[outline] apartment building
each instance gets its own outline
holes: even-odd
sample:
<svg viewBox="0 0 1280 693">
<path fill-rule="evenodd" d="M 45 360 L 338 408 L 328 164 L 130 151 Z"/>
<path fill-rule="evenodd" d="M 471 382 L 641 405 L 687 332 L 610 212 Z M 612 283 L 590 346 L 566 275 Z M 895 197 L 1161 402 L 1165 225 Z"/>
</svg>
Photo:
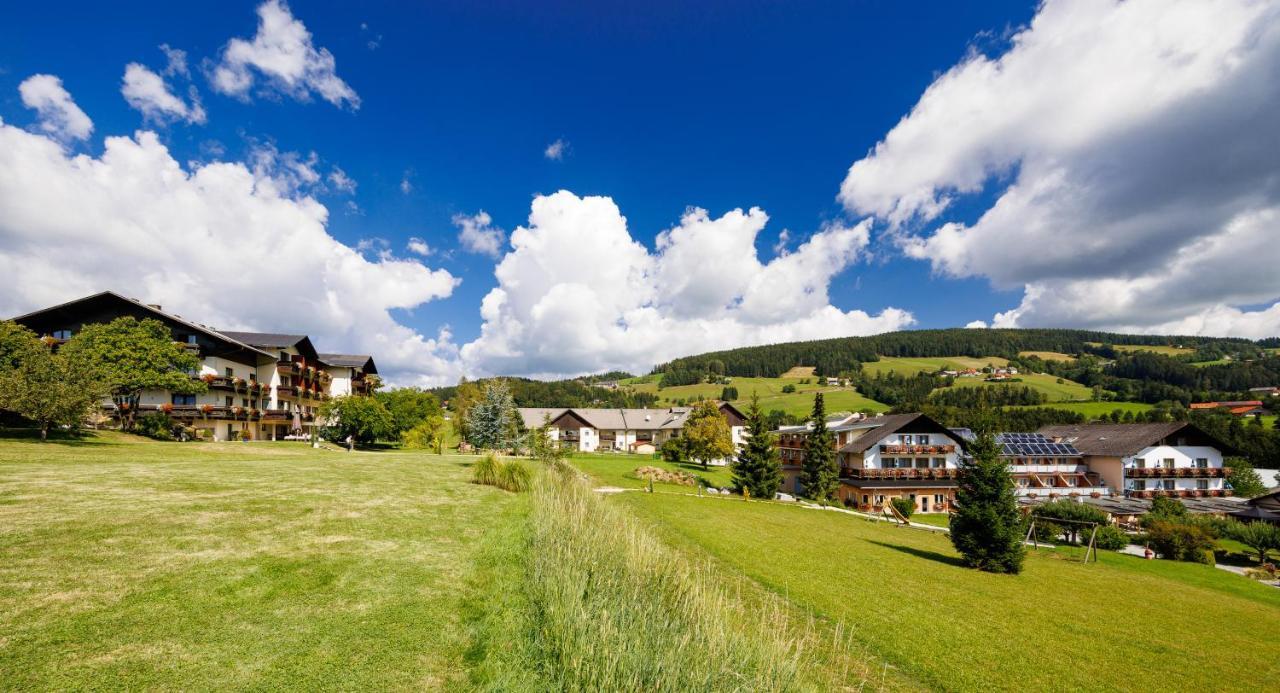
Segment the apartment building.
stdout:
<svg viewBox="0 0 1280 693">
<path fill-rule="evenodd" d="M 1070 443 L 1053 441 L 1040 433 L 1006 433 L 995 436 L 1000 449 L 1000 456 L 1009 464 L 1015 483 L 1015 492 L 1019 497 L 1056 499 L 1061 497 L 1076 498 L 1086 496 L 1094 498 L 1116 496 L 1121 487 L 1110 487 L 1103 480 L 1101 474 L 1090 469 L 1082 452 Z"/>
<path fill-rule="evenodd" d="M 1086 467 L 1108 487 L 1122 491 L 1128 498 L 1143 499 L 1164 496 L 1183 498 L 1225 497 L 1232 494 L 1229 482 L 1229 470 L 1222 465 L 1224 456 L 1240 454 L 1188 421 L 1159 423 L 1057 425 L 1041 428 L 1039 433 L 1052 442 L 1069 444 L 1081 452 Z"/>
<path fill-rule="evenodd" d="M 316 424 L 316 408 L 331 397 L 371 392 L 371 388 L 349 384 L 356 381 L 376 383 L 376 368 L 370 356 L 345 356 L 342 365 L 323 362 L 307 336 L 219 330 L 164 311 L 160 305 L 144 303 L 107 291 L 17 317 L 13 320 L 46 338 L 60 342 L 69 339 L 86 325 L 109 322 L 122 316 L 159 320 L 171 329 L 173 339 L 200 357 L 200 366 L 188 375 L 207 384 L 206 393 L 185 395 L 162 390 L 145 390 L 139 402 L 139 413 L 162 412 L 194 428 L 199 436 L 215 440 L 279 440 L 288 437 L 309 437 Z M 110 400 L 103 402 L 104 413 L 111 417 L 117 413 Z"/>
<path fill-rule="evenodd" d="M 673 407 L 665 409 L 583 408 L 523 408 L 519 410 L 524 426 L 528 429 L 538 428 L 549 422 L 549 436 L 564 447 L 581 452 L 612 451 L 645 454 L 654 452 L 666 441 L 679 436 L 693 408 L 687 407 Z M 734 405 L 724 402 L 717 407 L 728 422 L 735 447 L 741 446 L 745 441 L 746 418 Z M 728 459 L 709 462 L 720 465 L 729 464 Z"/>
<path fill-rule="evenodd" d="M 837 497 L 847 505 L 870 511 L 880 510 L 894 498 L 901 497 L 911 499 L 919 512 L 943 512 L 950 509 L 954 501 L 959 462 L 964 453 L 965 440 L 923 413 L 869 416 L 858 414 L 838 415 L 828 418 L 826 425 L 831 434 L 840 470 L 840 480 Z M 813 426 L 811 422 L 803 425 L 782 427 L 775 433 L 784 476 L 783 491 L 795 494 L 803 494 L 802 476 L 805 441 Z"/>
</svg>

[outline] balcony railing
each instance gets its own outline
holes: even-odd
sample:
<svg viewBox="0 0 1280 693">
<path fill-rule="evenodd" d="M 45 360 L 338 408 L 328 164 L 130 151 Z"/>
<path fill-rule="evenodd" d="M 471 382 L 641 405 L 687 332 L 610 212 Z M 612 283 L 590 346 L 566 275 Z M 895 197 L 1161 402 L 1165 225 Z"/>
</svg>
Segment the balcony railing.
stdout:
<svg viewBox="0 0 1280 693">
<path fill-rule="evenodd" d="M 925 455 L 946 454 L 955 453 L 955 445 L 879 445 L 881 455 Z"/>
<path fill-rule="evenodd" d="M 1233 491 L 1229 489 L 1155 489 L 1153 490 L 1126 490 L 1126 494 L 1129 498 L 1148 499 L 1159 497 L 1184 498 L 1228 497 L 1233 495 Z"/>
<path fill-rule="evenodd" d="M 1087 496 L 1094 497 L 1111 496 L 1114 492 L 1107 486 L 1078 486 L 1076 487 L 1016 487 L 1016 495 L 1032 498 L 1047 497 L 1051 498 L 1070 497 L 1074 498 Z"/>
<path fill-rule="evenodd" d="M 1150 467 L 1146 468 L 1130 468 L 1125 470 L 1125 476 L 1132 478 L 1224 478 L 1230 474 L 1230 468 L 1214 467 L 1177 467 L 1173 468 L 1157 467 Z"/>
<path fill-rule="evenodd" d="M 276 390 L 277 398 L 282 399 L 293 399 L 297 397 L 298 388 L 291 386 L 286 386 L 282 385 L 277 387 Z"/>
<path fill-rule="evenodd" d="M 295 376 L 299 374 L 300 370 L 299 364 L 292 361 L 277 361 L 277 373 L 283 376 Z"/>
<path fill-rule="evenodd" d="M 862 468 L 844 467 L 841 471 L 841 477 L 852 479 L 875 480 L 887 479 L 900 480 L 947 480 L 957 478 L 957 469 L 940 468 L 868 469 Z"/>
<path fill-rule="evenodd" d="M 1016 474 L 1081 474 L 1089 472 L 1088 466 L 1082 464 L 1040 465 L 1025 465 L 1015 464 L 1010 466 L 1012 472 Z"/>
</svg>

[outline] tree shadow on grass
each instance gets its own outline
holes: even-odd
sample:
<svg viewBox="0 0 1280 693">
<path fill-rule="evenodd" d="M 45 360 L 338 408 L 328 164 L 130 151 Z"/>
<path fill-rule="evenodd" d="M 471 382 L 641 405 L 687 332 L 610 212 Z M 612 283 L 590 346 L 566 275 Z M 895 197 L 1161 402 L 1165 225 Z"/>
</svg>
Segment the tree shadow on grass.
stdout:
<svg viewBox="0 0 1280 693">
<path fill-rule="evenodd" d="M 100 440 L 94 434 L 86 432 L 80 435 L 69 434 L 62 431 L 51 431 L 45 444 L 58 445 L 74 447 L 94 447 L 111 445 L 112 443 Z M 39 430 L 29 429 L 2 428 L 0 432 L 0 441 L 40 442 Z"/>
<path fill-rule="evenodd" d="M 952 566 L 964 568 L 967 567 L 960 558 L 943 554 L 936 552 L 923 549 L 871 540 L 868 540 L 873 544 L 918 557 Z"/>
</svg>

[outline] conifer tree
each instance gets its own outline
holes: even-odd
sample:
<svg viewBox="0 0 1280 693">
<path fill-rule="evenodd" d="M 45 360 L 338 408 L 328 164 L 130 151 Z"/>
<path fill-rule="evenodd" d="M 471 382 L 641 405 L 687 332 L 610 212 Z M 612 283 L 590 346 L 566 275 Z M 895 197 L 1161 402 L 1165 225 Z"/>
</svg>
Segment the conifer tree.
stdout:
<svg viewBox="0 0 1280 693">
<path fill-rule="evenodd" d="M 966 564 L 984 571 L 999 573 L 1017 573 L 1021 571 L 1025 550 L 1022 533 L 1023 527 L 1014 494 L 1014 482 L 1008 466 L 999 456 L 999 447 L 990 433 L 984 432 L 968 447 L 971 458 L 961 462 L 956 499 L 957 509 L 950 522 L 952 542 Z"/>
<path fill-rule="evenodd" d="M 469 408 L 467 424 L 468 441 L 479 449 L 504 450 L 514 447 L 518 437 L 519 415 L 509 390 L 505 383 L 496 380 L 487 384 L 482 399 Z"/>
<path fill-rule="evenodd" d="M 802 480 L 805 497 L 821 502 L 833 502 L 838 484 L 838 467 L 833 446 L 833 435 L 826 429 L 824 396 L 819 391 L 815 396 L 814 405 L 811 416 L 814 425 L 807 436 L 804 446 L 804 456 L 802 472 Z"/>
<path fill-rule="evenodd" d="M 755 498 L 773 499 L 782 483 L 780 460 L 774 444 L 774 438 L 766 420 L 760 409 L 758 395 L 753 392 L 747 414 L 747 441 L 738 455 L 732 470 L 735 487 Z"/>
</svg>

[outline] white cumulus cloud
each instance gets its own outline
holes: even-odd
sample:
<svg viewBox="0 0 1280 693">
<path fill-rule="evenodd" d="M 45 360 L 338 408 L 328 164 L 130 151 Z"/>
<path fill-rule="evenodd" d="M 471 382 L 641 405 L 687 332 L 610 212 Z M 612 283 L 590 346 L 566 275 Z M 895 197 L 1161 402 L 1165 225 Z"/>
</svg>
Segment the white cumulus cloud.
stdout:
<svg viewBox="0 0 1280 693">
<path fill-rule="evenodd" d="M 130 63 L 126 66 L 121 90 L 122 94 L 131 107 L 141 112 L 145 119 L 159 123 L 171 122 L 180 120 L 198 124 L 206 122 L 206 113 L 199 101 L 194 86 L 190 88 L 190 103 L 175 95 L 161 75 L 138 63 Z"/>
<path fill-rule="evenodd" d="M 472 215 L 458 214 L 453 216 L 452 220 L 454 225 L 460 229 L 458 239 L 464 249 L 470 252 L 497 257 L 501 254 L 506 235 L 503 229 L 493 226 L 491 216 L 481 209 L 477 214 Z"/>
<path fill-rule="evenodd" d="M 408 251 L 423 257 L 431 256 L 433 250 L 424 240 L 418 237 L 411 237 L 406 246 Z"/>
<path fill-rule="evenodd" d="M 280 0 L 269 0 L 258 7 L 259 25 L 253 40 L 234 38 L 229 41 L 216 64 L 212 65 L 210 75 L 211 86 L 219 93 L 246 99 L 259 77 L 262 91 L 283 94 L 299 100 L 309 100 L 313 93 L 336 106 L 357 109 L 360 104 L 360 96 L 336 72 L 336 59 L 327 49 L 314 47 L 311 34 L 302 22 L 294 18 L 287 4 Z"/>
<path fill-rule="evenodd" d="M 89 137 L 93 129 L 93 122 L 74 101 L 58 77 L 46 74 L 35 74 L 23 81 L 18 87 L 23 105 L 37 112 L 39 128 L 62 141 L 83 140 Z"/>
<path fill-rule="evenodd" d="M 499 284 L 482 300 L 482 336 L 461 348 L 463 363 L 473 373 L 516 373 L 551 376 L 624 368 L 638 372 L 677 356 L 736 346 L 898 330 L 914 322 L 909 313 L 891 307 L 874 316 L 859 310 L 843 311 L 831 305 L 826 291 L 833 276 L 863 255 L 868 239 L 868 224 L 825 227 L 787 256 L 762 264 L 754 251 L 756 237 L 768 219 L 761 209 L 734 210 L 714 219 L 703 209 L 688 209 L 678 225 L 661 233 L 654 253 L 633 238 L 619 209 L 608 197 L 578 197 L 567 190 L 534 199 L 528 223 L 511 233 L 511 249 L 494 270 Z"/>
<path fill-rule="evenodd" d="M 328 180 L 335 190 L 350 194 L 355 192 L 357 188 L 357 182 L 351 178 L 340 168 L 335 166 L 328 175 Z"/>
<path fill-rule="evenodd" d="M 154 133 L 142 130 L 131 137 L 107 137 L 101 156 L 70 156 L 54 139 L 0 123 L 0 271 L 6 289 L 0 293 L 0 315 L 12 315 L 108 289 L 156 303 L 187 318 L 218 328 L 308 333 L 323 350 L 372 354 L 394 382 L 406 384 L 448 383 L 459 377 L 457 350 L 447 329 L 427 336 L 396 321 L 391 311 L 408 310 L 450 295 L 458 281 L 449 272 L 380 252 L 372 261 L 327 233 L 327 208 L 277 179 L 300 176 L 297 170 L 280 173 L 282 166 L 309 169 L 308 162 L 269 151 L 250 163 L 220 162 L 189 169 L 177 161 Z"/>
<path fill-rule="evenodd" d="M 998 288 L 1025 288 L 1020 306 L 994 317 L 993 326 L 1052 325 L 1247 336 L 1280 335 L 1280 272 L 1275 272 L 1277 223 L 1280 213 L 1280 136 L 1280 2 L 1249 0 L 1048 0 L 1000 56 L 971 55 L 936 79 L 913 108 L 866 157 L 852 164 L 839 195 L 848 210 L 882 219 L 908 256 L 929 261 L 938 273 L 959 277 L 986 277 Z M 939 220 L 958 199 L 991 192 L 994 200 L 973 223 Z"/>
</svg>

